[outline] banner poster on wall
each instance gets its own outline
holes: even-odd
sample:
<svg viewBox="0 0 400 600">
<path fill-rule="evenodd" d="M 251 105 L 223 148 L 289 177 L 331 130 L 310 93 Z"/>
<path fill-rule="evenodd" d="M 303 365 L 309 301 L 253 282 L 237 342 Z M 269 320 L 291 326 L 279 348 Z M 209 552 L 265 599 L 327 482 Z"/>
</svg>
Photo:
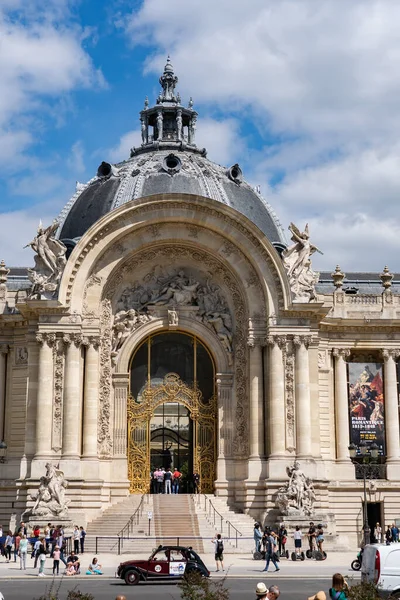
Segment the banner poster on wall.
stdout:
<svg viewBox="0 0 400 600">
<path fill-rule="evenodd" d="M 385 456 L 385 426 L 384 417 L 385 413 L 383 389 L 383 372 L 382 363 L 349 362 L 348 367 L 349 399 L 350 425 L 350 441 L 358 446 L 364 440 L 369 445 L 375 442 L 379 448 L 379 456 Z"/>
</svg>

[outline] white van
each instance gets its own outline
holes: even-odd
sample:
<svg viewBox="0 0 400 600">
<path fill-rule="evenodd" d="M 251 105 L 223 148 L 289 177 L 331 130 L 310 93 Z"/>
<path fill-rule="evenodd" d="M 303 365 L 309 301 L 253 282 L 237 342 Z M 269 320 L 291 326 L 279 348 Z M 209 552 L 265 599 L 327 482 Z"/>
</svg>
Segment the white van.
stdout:
<svg viewBox="0 0 400 600">
<path fill-rule="evenodd" d="M 362 561 L 361 577 L 362 581 L 375 583 L 382 597 L 400 598 L 400 543 L 394 543 L 389 545 L 379 544 L 370 544 L 365 546 Z"/>
</svg>

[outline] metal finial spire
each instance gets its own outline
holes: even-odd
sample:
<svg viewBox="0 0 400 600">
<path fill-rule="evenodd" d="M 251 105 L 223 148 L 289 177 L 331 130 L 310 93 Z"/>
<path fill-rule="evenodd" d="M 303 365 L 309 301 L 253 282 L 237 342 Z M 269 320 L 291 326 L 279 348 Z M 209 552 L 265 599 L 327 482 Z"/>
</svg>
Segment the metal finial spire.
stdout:
<svg viewBox="0 0 400 600">
<path fill-rule="evenodd" d="M 177 102 L 175 94 L 175 88 L 178 82 L 178 77 L 174 74 L 174 70 L 169 56 L 168 56 L 166 65 L 165 65 L 163 74 L 159 80 L 163 90 L 158 99 L 158 103 L 169 102 Z"/>
</svg>

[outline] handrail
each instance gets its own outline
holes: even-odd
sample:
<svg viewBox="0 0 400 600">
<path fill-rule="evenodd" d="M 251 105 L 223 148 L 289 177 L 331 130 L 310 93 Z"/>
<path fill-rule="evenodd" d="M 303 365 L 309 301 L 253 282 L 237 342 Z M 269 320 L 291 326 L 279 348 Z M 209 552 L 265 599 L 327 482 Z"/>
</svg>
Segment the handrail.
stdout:
<svg viewBox="0 0 400 600">
<path fill-rule="evenodd" d="M 124 537 L 127 529 L 127 535 L 129 538 L 130 530 L 136 520 L 136 525 L 139 525 L 139 520 L 143 513 L 143 509 L 144 501 L 146 494 L 143 494 L 139 504 L 135 511 L 128 521 L 126 525 L 117 533 L 117 537 Z"/>
<path fill-rule="evenodd" d="M 123 538 L 118 536 L 93 536 L 89 535 L 88 538 L 94 540 L 95 544 L 95 554 L 99 554 L 99 552 L 112 552 L 116 551 L 118 555 L 122 554 L 125 542 L 129 541 L 148 542 L 154 541 L 153 551 L 159 544 L 167 545 L 171 544 L 179 546 L 184 542 L 190 541 L 192 543 L 198 540 L 204 541 L 210 538 L 199 536 L 163 536 L 127 537 Z M 115 542 L 107 551 L 101 548 L 101 540 L 110 540 L 110 543 Z M 224 537 L 224 540 L 233 543 L 234 538 Z M 242 540 L 253 540 L 253 537 L 243 537 Z M 237 536 L 236 538 L 236 545 L 237 543 Z"/>
<path fill-rule="evenodd" d="M 230 533 L 231 527 L 235 532 L 235 541 L 236 539 L 235 547 L 238 548 L 238 535 L 242 537 L 243 534 L 228 520 L 223 517 L 215 507 L 210 499 L 204 493 L 204 509 L 207 518 L 213 521 L 213 525 L 216 529 L 216 513 L 220 519 L 220 533 L 223 534 L 223 522 L 227 523 L 228 531 L 228 539 L 230 539 Z M 194 494 L 192 496 L 193 500 L 198 502 L 198 504 L 202 504 L 201 503 L 200 495 Z M 213 511 L 212 520 L 210 515 L 211 513 L 211 507 Z M 207 500 L 208 502 L 208 512 L 207 509 Z"/>
</svg>

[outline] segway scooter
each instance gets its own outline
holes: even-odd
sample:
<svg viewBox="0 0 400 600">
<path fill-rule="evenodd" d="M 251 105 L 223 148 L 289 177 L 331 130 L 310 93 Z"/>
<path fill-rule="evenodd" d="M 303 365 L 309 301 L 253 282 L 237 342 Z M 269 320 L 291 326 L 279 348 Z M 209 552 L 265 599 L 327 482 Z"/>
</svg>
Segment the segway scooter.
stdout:
<svg viewBox="0 0 400 600">
<path fill-rule="evenodd" d="M 326 559 L 328 554 L 324 551 L 321 552 L 321 551 L 317 549 L 313 549 L 313 550 L 310 549 L 306 551 L 306 555 L 308 559 L 314 559 L 318 561 L 322 561 Z"/>
<path fill-rule="evenodd" d="M 297 560 L 305 561 L 305 554 L 302 550 L 300 554 L 296 554 L 296 553 L 294 550 L 291 554 L 291 560 L 295 562 Z"/>
</svg>

